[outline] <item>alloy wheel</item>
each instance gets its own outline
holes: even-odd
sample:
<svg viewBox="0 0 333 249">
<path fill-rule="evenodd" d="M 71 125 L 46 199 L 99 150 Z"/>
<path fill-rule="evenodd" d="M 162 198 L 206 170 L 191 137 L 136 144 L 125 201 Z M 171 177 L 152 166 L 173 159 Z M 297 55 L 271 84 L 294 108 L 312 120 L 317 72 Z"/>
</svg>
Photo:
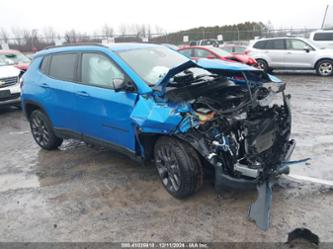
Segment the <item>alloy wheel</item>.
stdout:
<svg viewBox="0 0 333 249">
<path fill-rule="evenodd" d="M 332 74 L 333 68 L 333 67 L 332 63 L 327 62 L 323 62 L 325 63 L 320 64 L 319 69 L 320 74 L 324 76 L 328 76 L 328 75 Z"/>
<path fill-rule="evenodd" d="M 165 145 L 158 150 L 156 158 L 155 157 L 156 162 L 156 166 L 161 179 L 163 184 L 169 191 L 174 192 L 178 191 L 180 188 L 181 183 L 180 170 L 179 164 L 173 151 L 170 145 Z"/>
<path fill-rule="evenodd" d="M 46 146 L 47 145 L 49 141 L 50 135 L 44 120 L 39 116 L 41 115 L 36 114 L 31 117 L 31 125 L 32 133 L 37 142 L 38 143 L 42 146 Z"/>
</svg>

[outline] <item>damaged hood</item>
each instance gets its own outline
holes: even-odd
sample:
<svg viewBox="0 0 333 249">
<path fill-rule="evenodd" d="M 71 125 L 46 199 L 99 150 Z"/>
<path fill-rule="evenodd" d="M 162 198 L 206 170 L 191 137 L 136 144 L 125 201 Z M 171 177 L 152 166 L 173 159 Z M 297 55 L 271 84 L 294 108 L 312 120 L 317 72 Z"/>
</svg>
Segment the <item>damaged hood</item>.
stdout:
<svg viewBox="0 0 333 249">
<path fill-rule="evenodd" d="M 272 82 L 281 83 L 281 80 L 274 76 L 265 73 L 261 70 L 245 64 L 236 62 L 232 62 L 224 61 L 216 59 L 200 59 L 195 62 L 191 60 L 172 68 L 159 80 L 153 88 L 162 92 L 165 92 L 165 89 L 169 82 L 171 78 L 185 70 L 191 68 L 195 67 L 202 68 L 208 70 L 219 70 L 229 72 L 249 72 L 249 71 L 261 73 L 266 75 Z"/>
<path fill-rule="evenodd" d="M 192 67 L 198 67 L 198 65 L 191 60 L 188 60 L 188 61 L 184 63 L 170 69 L 169 70 L 156 84 L 156 86 L 162 86 L 162 87 L 167 85 L 170 79 L 177 74 L 183 71 Z"/>
<path fill-rule="evenodd" d="M 230 71 L 261 71 L 258 69 L 247 65 L 242 63 L 225 61 L 217 59 L 201 59 L 197 61 L 197 64 L 201 67 L 205 68 L 206 69 L 216 69 Z"/>
</svg>

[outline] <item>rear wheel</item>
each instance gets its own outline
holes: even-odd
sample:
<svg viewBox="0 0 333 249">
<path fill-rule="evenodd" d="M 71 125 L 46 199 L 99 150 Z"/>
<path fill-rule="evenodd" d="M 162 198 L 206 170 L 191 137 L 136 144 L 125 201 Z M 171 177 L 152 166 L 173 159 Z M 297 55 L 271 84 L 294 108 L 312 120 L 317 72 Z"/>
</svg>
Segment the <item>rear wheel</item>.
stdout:
<svg viewBox="0 0 333 249">
<path fill-rule="evenodd" d="M 62 139 L 57 137 L 54 133 L 51 123 L 46 115 L 42 111 L 38 110 L 34 110 L 29 117 L 30 125 L 33 137 L 37 144 L 44 149 L 49 150 L 55 149 L 61 145 L 63 140 Z"/>
<path fill-rule="evenodd" d="M 179 199 L 187 197 L 193 194 L 201 187 L 203 180 L 203 171 L 201 162 L 198 155 L 194 149 L 178 139 L 167 137 L 161 137 L 156 143 L 154 149 L 155 164 L 164 187 L 171 195 Z"/>
<path fill-rule="evenodd" d="M 333 73 L 333 61 L 331 60 L 322 60 L 317 63 L 316 70 L 318 75 L 321 76 L 331 76 Z"/>
<path fill-rule="evenodd" d="M 258 59 L 256 60 L 257 62 L 258 68 L 264 71 L 264 72 L 268 72 L 269 70 L 269 69 L 268 65 L 266 61 L 262 59 Z"/>
</svg>

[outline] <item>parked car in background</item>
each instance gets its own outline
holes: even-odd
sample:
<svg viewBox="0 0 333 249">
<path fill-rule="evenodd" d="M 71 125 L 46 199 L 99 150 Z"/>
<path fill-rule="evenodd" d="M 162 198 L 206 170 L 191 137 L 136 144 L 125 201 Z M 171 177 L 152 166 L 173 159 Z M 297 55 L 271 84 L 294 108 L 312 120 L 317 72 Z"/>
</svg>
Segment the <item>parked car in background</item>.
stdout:
<svg viewBox="0 0 333 249">
<path fill-rule="evenodd" d="M 179 48 L 179 47 L 173 44 L 167 43 L 162 43 L 164 44 L 160 44 L 162 45 L 169 48 L 177 51 Z"/>
<path fill-rule="evenodd" d="M 225 44 L 220 48 L 228 52 L 235 54 L 243 54 L 247 46 L 232 44 Z"/>
<path fill-rule="evenodd" d="M 190 44 L 190 46 L 209 46 L 218 47 L 220 46 L 220 42 L 216 39 L 204 39 L 196 41 L 191 41 Z M 222 42 L 223 44 L 223 41 Z"/>
<path fill-rule="evenodd" d="M 19 51 L 17 50 L 0 50 L 0 57 L 9 65 L 14 65 L 24 73 L 28 68 L 29 64 L 31 63 L 31 59 L 26 56 Z"/>
<path fill-rule="evenodd" d="M 279 38 L 270 38 L 257 40 L 251 43 L 247 48 L 245 52 L 248 55 L 256 59 L 258 66 L 266 72 L 270 72 L 275 69 L 295 69 L 299 70 L 306 69 L 315 69 L 318 75 L 323 76 L 329 76 L 333 74 L 333 50 L 319 48 L 308 40 L 303 38 L 293 37 L 281 37 Z"/>
<path fill-rule="evenodd" d="M 186 56 L 195 60 L 202 59 L 200 58 L 214 59 L 218 59 L 228 61 L 234 61 L 246 64 L 252 66 L 256 66 L 257 64 L 256 60 L 244 54 L 236 54 L 230 53 L 220 48 L 213 47 L 197 46 L 187 46 L 189 47 L 184 47 L 179 49 L 178 51 Z"/>
<path fill-rule="evenodd" d="M 8 65 L 7 62 L 0 57 L 0 106 L 7 105 L 11 105 L 20 106 L 20 93 L 21 91 L 19 81 L 20 70 L 13 66 Z"/>
<path fill-rule="evenodd" d="M 322 48 L 328 48 L 333 49 L 333 30 L 317 30 L 319 31 L 315 31 L 310 34 L 309 40 L 311 40 L 313 44 L 317 45 L 317 47 Z"/>
</svg>

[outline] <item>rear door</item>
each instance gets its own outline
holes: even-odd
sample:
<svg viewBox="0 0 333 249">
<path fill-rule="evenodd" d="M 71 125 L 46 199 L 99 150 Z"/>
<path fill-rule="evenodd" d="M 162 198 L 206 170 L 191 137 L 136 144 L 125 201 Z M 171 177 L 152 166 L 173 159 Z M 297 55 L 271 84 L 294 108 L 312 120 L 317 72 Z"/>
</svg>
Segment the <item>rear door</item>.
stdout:
<svg viewBox="0 0 333 249">
<path fill-rule="evenodd" d="M 58 53 L 46 56 L 43 60 L 41 66 L 41 70 L 42 74 L 39 80 L 38 84 L 43 94 L 43 98 L 44 106 L 52 122 L 54 127 L 66 130 L 77 132 L 77 117 L 75 105 L 76 95 L 75 89 L 76 87 L 78 58 L 78 53 L 67 52 L 65 53 Z"/>
<path fill-rule="evenodd" d="M 286 65 L 284 65 L 285 51 L 286 47 L 285 43 L 285 39 L 270 39 L 272 40 L 267 40 L 263 52 L 269 59 L 270 61 L 268 62 L 270 67 L 277 68 L 282 68 Z"/>
<path fill-rule="evenodd" d="M 83 52 L 81 55 L 80 70 L 80 80 L 81 84 L 77 90 L 77 103 L 79 115 L 80 130 L 83 136 L 87 140 L 97 140 L 122 147 L 131 151 L 135 151 L 135 129 L 130 119 L 130 115 L 136 102 L 137 94 L 133 87 L 133 91 L 114 91 L 114 85 L 115 81 L 125 81 L 130 84 L 131 80 L 124 73 L 116 63 L 112 61 L 108 55 L 97 52 Z"/>
<path fill-rule="evenodd" d="M 285 58 L 285 63 L 288 68 L 312 68 L 314 63 L 315 54 L 315 51 L 313 47 L 301 40 L 297 39 L 287 39 L 287 48 Z"/>
</svg>

